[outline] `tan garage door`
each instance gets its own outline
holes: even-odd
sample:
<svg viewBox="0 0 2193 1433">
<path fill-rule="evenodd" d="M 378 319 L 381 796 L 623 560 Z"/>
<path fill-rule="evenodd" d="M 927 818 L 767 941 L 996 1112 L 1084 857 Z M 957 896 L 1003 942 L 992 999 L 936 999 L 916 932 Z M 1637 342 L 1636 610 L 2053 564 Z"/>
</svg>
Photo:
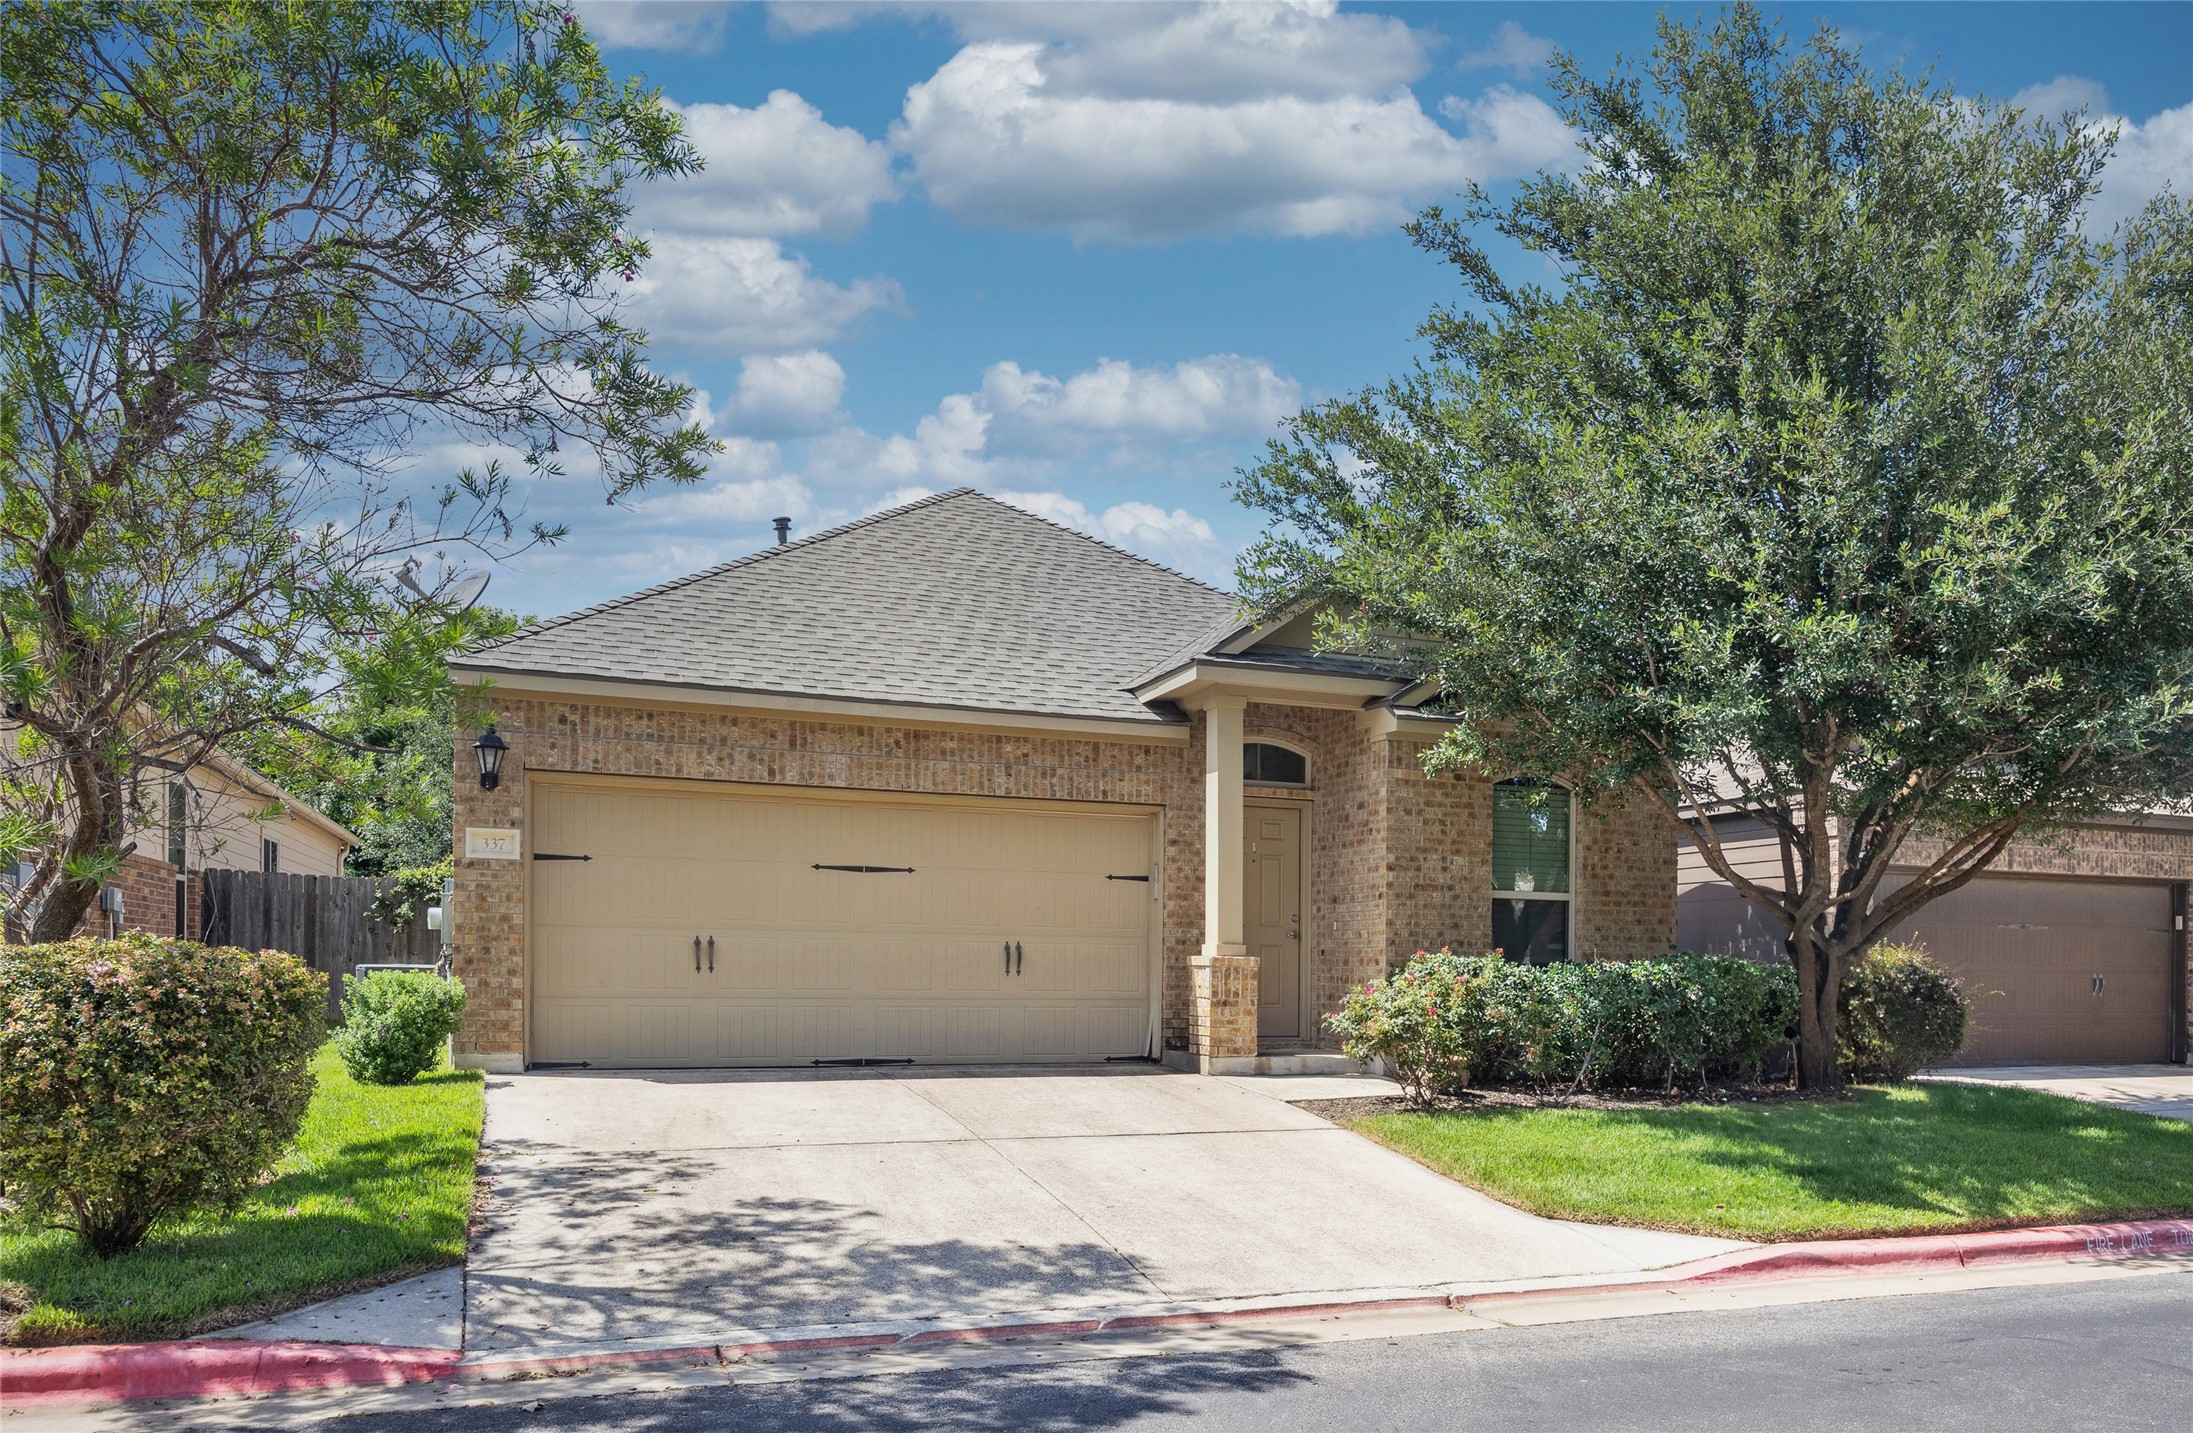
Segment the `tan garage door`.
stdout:
<svg viewBox="0 0 2193 1433">
<path fill-rule="evenodd" d="M 815 1060 L 1048 1061 L 1148 1054 L 1152 1027 L 1153 818 L 1003 803 L 943 804 L 870 797 L 796 797 L 539 782 L 531 795 L 530 854 L 591 859 L 529 861 L 532 1060 L 614 1066 L 796 1064 Z"/>
<path fill-rule="evenodd" d="M 2169 966 L 2172 945 L 2170 895 L 2168 887 L 1985 876 L 1926 907 L 1898 933 L 1922 942 L 1934 956 L 1966 979 L 1973 998 L 1973 1031 L 1959 1063 L 2112 1063 L 2166 1060 L 2172 1037 Z"/>
</svg>

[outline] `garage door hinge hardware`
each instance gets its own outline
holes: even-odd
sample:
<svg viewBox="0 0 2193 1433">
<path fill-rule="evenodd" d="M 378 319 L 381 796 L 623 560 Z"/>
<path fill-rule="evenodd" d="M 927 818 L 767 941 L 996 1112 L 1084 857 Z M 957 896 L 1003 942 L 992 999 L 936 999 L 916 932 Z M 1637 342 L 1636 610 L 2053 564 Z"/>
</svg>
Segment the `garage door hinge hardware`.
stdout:
<svg viewBox="0 0 2193 1433">
<path fill-rule="evenodd" d="M 534 852 L 530 858 L 535 861 L 576 861 L 587 862 L 591 860 L 591 856 L 584 854 L 560 854 L 540 852 Z"/>
<path fill-rule="evenodd" d="M 811 1066 L 852 1067 L 897 1066 L 911 1066 L 916 1062 L 911 1058 L 885 1058 L 860 1057 L 839 1059 L 815 1059 L 810 1061 Z"/>
<path fill-rule="evenodd" d="M 914 873 L 914 867 L 889 867 L 865 865 L 839 865 L 816 863 L 811 868 L 820 871 L 824 870 L 857 873 Z"/>
<path fill-rule="evenodd" d="M 1104 878 L 1108 881 L 1126 881 L 1148 883 L 1152 878 L 1146 874 L 1133 874 L 1127 875 L 1109 874 Z"/>
</svg>

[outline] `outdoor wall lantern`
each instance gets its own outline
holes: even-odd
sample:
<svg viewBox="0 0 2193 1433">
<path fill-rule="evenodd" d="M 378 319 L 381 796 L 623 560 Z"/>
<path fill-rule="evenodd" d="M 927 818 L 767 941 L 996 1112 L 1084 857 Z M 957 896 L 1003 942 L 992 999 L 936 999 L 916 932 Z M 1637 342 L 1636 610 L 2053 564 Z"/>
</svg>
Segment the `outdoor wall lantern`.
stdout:
<svg viewBox="0 0 2193 1433">
<path fill-rule="evenodd" d="M 473 745 L 478 764 L 480 785 L 483 790 L 495 790 L 499 785 L 499 772 L 508 746 L 498 734 L 491 723 Z"/>
</svg>

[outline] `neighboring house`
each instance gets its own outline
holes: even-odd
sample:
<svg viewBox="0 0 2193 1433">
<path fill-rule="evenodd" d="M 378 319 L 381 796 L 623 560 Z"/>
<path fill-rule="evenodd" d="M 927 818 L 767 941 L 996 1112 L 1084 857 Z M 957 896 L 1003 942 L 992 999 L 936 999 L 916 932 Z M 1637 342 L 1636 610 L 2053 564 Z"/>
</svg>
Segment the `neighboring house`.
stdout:
<svg viewBox="0 0 2193 1433">
<path fill-rule="evenodd" d="M 1973 1004 L 1972 1030 L 1960 1064 L 2183 1062 L 2187 1048 L 2187 883 L 2193 880 L 2193 818 L 2156 814 L 2077 827 L 2049 837 L 2013 842 L 1986 874 L 1928 904 L 1890 936 L 1915 941 L 1966 981 Z M 1780 927 L 1710 869 L 1692 843 L 1683 838 L 1679 851 L 1678 942 L 1685 950 L 1783 959 Z M 1717 835 L 1740 871 L 1780 884 L 1779 845 L 1771 831 L 1751 815 L 1716 816 Z M 1893 890 L 1941 852 L 1938 844 L 1907 841 L 1886 884 Z"/>
<path fill-rule="evenodd" d="M 459 682 L 489 682 L 507 755 L 492 791 L 459 741 L 451 957 L 470 994 L 458 1059 L 469 1067 L 790 1064 L 818 1061 L 1030 1061 L 1152 1057 L 1212 1072 L 1315 1044 L 1346 991 L 1429 945 L 1506 948 L 1542 959 L 1664 952 L 1675 936 L 1674 853 L 1665 815 L 1643 797 L 1580 809 L 1554 784 L 1425 773 L 1421 758 L 1447 727 L 1387 663 L 1313 651 L 1303 617 L 1268 630 L 1238 622 L 1232 596 L 967 489 L 932 497 L 541 625 L 451 663 Z"/>
<path fill-rule="evenodd" d="M 218 750 L 186 773 L 145 781 L 146 819 L 127 828 L 121 844 L 130 852 L 109 885 L 120 889 L 123 910 L 119 922 L 97 908 L 86 916 L 87 928 L 103 932 L 118 928 L 195 938 L 202 934 L 199 875 L 207 870 L 229 869 L 340 876 L 347 852 L 359 843 L 355 834 Z M 0 734 L 12 747 L 13 731 Z"/>
</svg>

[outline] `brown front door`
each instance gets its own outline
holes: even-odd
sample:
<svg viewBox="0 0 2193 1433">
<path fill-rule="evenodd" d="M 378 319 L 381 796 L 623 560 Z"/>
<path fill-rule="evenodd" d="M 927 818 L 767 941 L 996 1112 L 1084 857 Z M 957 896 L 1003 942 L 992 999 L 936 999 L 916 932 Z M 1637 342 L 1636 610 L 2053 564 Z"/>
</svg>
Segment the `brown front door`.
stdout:
<svg viewBox="0 0 2193 1433">
<path fill-rule="evenodd" d="M 1298 807 L 1249 805 L 1245 810 L 1245 937 L 1249 953 L 1259 958 L 1259 1037 L 1270 1041 L 1302 1038 L 1302 928 L 1301 811 Z"/>
<path fill-rule="evenodd" d="M 1981 878 L 1925 907 L 1896 934 L 1923 944 L 1934 957 L 1964 979 L 1972 1007 L 1969 1038 L 1958 1064 L 2155 1062 L 2168 1059 L 2172 1029 L 2170 1002 L 2171 909 L 2169 887 L 1995 876 Z"/>
</svg>

